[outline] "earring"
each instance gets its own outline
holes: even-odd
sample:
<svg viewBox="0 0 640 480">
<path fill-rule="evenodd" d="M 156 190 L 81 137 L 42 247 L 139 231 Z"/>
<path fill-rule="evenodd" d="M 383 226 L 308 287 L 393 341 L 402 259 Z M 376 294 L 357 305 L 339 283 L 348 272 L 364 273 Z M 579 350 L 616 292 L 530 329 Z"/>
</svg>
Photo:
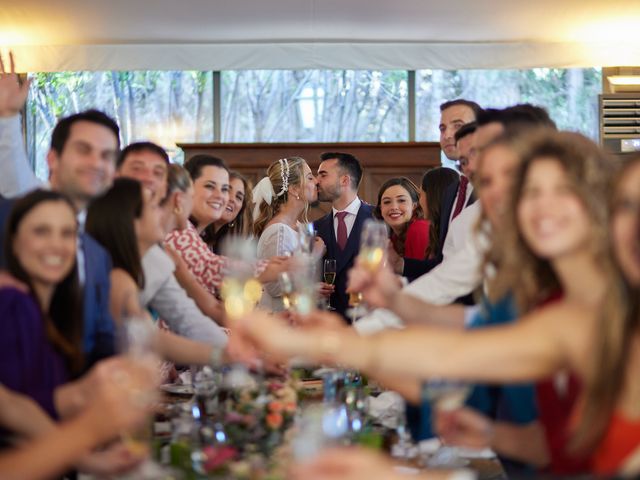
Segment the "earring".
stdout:
<svg viewBox="0 0 640 480">
<path fill-rule="evenodd" d="M 178 215 L 182 213 L 182 207 L 175 207 L 174 209 L 174 213 Z"/>
<path fill-rule="evenodd" d="M 295 200 L 300 200 L 300 196 L 296 194 L 295 198 L 297 199 Z"/>
</svg>

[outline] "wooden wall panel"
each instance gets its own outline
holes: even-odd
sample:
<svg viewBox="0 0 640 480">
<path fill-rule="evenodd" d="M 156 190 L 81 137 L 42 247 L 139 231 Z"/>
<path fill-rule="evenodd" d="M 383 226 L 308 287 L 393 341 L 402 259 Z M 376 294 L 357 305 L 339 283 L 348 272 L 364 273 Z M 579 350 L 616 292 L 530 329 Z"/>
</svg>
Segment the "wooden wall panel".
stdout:
<svg viewBox="0 0 640 480">
<path fill-rule="evenodd" d="M 231 169 L 239 171 L 255 184 L 264 176 L 267 168 L 271 163 L 286 156 L 300 156 L 305 158 L 315 173 L 320 161 L 320 154 L 324 152 L 347 152 L 356 156 L 363 165 L 364 173 L 360 189 L 360 196 L 367 202 L 375 204 L 379 187 L 388 179 L 397 176 L 406 176 L 419 185 L 422 176 L 427 169 L 440 165 L 440 147 L 438 143 L 430 142 L 408 142 L 404 143 L 290 143 L 244 144 L 211 143 L 205 144 L 178 144 L 185 151 L 185 161 L 197 154 L 205 153 L 222 158 Z M 329 210 L 329 206 L 324 204 L 317 208 L 313 209 L 310 215 L 314 220 Z"/>
</svg>

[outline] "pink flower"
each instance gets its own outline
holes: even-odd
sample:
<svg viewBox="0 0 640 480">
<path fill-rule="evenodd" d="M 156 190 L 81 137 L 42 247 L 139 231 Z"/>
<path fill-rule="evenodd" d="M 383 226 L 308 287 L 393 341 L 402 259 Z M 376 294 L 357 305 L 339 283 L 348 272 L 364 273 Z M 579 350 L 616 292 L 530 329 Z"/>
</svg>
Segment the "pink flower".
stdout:
<svg viewBox="0 0 640 480">
<path fill-rule="evenodd" d="M 277 412 L 269 413 L 266 417 L 266 422 L 269 428 L 275 430 L 281 427 L 283 422 L 283 417 L 281 413 Z"/>
<path fill-rule="evenodd" d="M 276 401 L 271 401 L 268 405 L 269 410 L 272 412 L 281 412 L 283 409 L 284 408 L 282 402 Z"/>
<path fill-rule="evenodd" d="M 206 455 L 207 459 L 204 466 L 207 472 L 215 470 L 222 466 L 231 459 L 235 458 L 238 452 L 234 447 L 226 446 L 217 448 L 212 446 L 208 446 L 203 449 L 203 453 Z"/>
</svg>

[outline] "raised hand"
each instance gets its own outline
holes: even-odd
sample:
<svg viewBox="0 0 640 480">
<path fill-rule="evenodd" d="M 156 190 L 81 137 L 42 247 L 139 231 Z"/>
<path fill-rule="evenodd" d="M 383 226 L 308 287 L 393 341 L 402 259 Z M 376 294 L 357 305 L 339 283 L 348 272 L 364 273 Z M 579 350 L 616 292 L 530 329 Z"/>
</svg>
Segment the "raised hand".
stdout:
<svg viewBox="0 0 640 480">
<path fill-rule="evenodd" d="M 370 306 L 378 308 L 388 308 L 391 304 L 394 298 L 399 292 L 401 288 L 401 283 L 398 277 L 386 266 L 381 267 L 373 274 L 370 269 L 363 266 L 358 260 L 353 268 L 349 271 L 347 292 L 357 292 L 362 294 L 364 299 Z"/>
<path fill-rule="evenodd" d="M 29 91 L 30 79 L 20 83 L 15 72 L 15 64 L 12 52 L 9 52 L 9 60 L 10 68 L 8 72 L 2 57 L 0 54 L 0 117 L 11 117 L 17 115 L 23 107 L 26 101 Z"/>
<path fill-rule="evenodd" d="M 435 427 L 438 434 L 447 444 L 472 448 L 490 448 L 492 444 L 494 433 L 493 423 L 491 419 L 480 413 L 469 408 L 463 407 L 452 412 L 442 411 L 435 412 Z"/>
</svg>

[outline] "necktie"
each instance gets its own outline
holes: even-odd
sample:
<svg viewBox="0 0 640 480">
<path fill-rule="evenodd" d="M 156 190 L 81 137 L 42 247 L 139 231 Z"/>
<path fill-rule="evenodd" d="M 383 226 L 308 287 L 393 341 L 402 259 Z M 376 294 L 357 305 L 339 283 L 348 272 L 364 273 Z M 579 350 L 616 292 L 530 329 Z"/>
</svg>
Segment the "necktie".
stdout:
<svg viewBox="0 0 640 480">
<path fill-rule="evenodd" d="M 452 220 L 456 218 L 456 216 L 460 214 L 464 206 L 466 198 L 466 192 L 469 181 L 466 176 L 461 176 L 460 180 L 457 199 L 456 203 L 452 217 Z"/>
<path fill-rule="evenodd" d="M 337 243 L 340 250 L 344 250 L 346 246 L 347 242 L 347 229 L 346 224 L 344 220 L 348 212 L 342 211 L 343 212 L 338 212 L 334 215 L 338 218 L 337 237 Z"/>
</svg>

